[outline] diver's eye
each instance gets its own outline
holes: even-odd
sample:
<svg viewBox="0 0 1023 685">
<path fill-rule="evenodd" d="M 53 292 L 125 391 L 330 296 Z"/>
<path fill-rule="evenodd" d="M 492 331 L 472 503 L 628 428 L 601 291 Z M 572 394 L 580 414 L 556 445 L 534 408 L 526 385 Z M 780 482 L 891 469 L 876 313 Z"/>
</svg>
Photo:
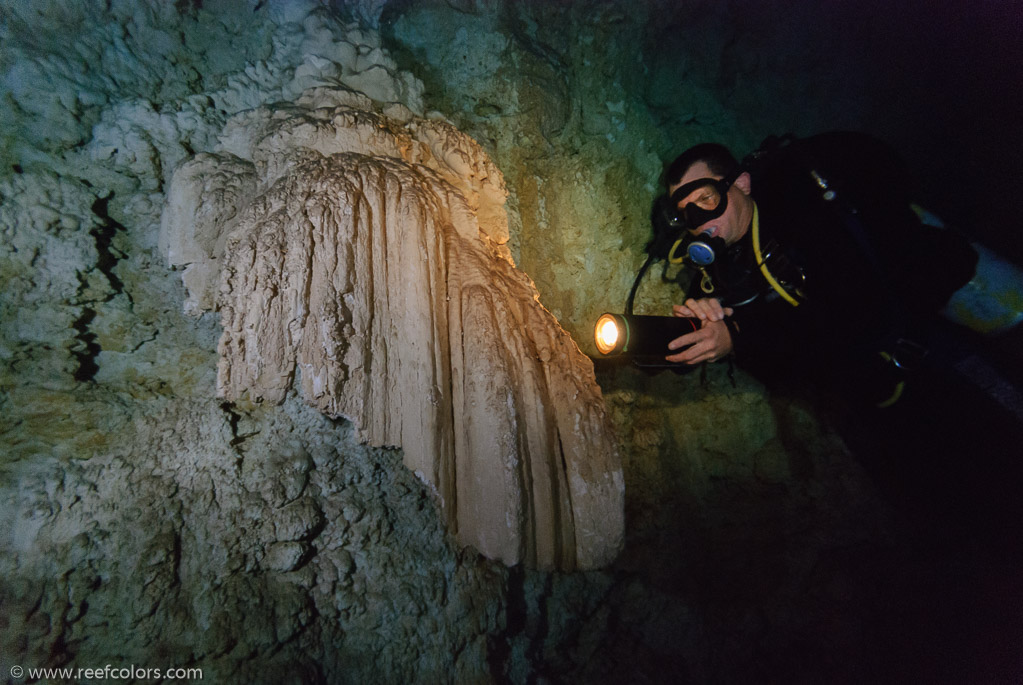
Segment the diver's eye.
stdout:
<svg viewBox="0 0 1023 685">
<path fill-rule="evenodd" d="M 715 194 L 711 192 L 705 192 L 693 198 L 688 198 L 682 201 L 678 205 L 678 209 L 683 209 L 687 206 L 692 204 L 705 209 L 712 209 L 716 204 L 715 199 L 714 201 Z"/>
<path fill-rule="evenodd" d="M 712 193 L 705 193 L 698 198 L 695 202 L 698 206 L 704 209 L 712 209 L 717 206 L 716 198 L 716 194 Z"/>
</svg>

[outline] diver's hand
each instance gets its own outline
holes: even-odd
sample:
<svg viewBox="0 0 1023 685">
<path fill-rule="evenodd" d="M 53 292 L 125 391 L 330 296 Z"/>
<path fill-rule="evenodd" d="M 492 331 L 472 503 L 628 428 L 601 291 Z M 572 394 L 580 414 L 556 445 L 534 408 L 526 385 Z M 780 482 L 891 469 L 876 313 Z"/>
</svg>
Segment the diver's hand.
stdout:
<svg viewBox="0 0 1023 685">
<path fill-rule="evenodd" d="M 686 300 L 684 305 L 673 305 L 673 315 L 677 317 L 684 317 L 699 318 L 702 322 L 713 321 L 723 321 L 724 317 L 733 315 L 733 309 L 729 307 L 723 307 L 718 299 L 714 298 L 703 298 L 698 300 L 691 298 Z"/>
<path fill-rule="evenodd" d="M 708 361 L 716 361 L 730 354 L 733 348 L 732 339 L 724 318 L 733 314 L 732 308 L 722 307 L 719 301 L 713 298 L 705 298 L 700 300 L 690 299 L 683 305 L 674 305 L 673 314 L 678 317 L 688 317 L 699 318 L 702 323 L 700 330 L 682 336 L 670 342 L 668 346 L 671 351 L 691 345 L 677 354 L 665 357 L 668 362 L 679 362 L 692 365 Z"/>
</svg>

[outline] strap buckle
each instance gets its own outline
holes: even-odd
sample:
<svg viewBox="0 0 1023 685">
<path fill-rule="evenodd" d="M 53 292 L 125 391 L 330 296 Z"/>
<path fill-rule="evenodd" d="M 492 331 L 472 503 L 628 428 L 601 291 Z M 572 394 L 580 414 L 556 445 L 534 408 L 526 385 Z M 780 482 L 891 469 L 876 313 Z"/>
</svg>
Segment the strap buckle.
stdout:
<svg viewBox="0 0 1023 685">
<path fill-rule="evenodd" d="M 907 370 L 912 369 L 920 365 L 929 353 L 928 349 L 924 346 L 914 341 L 904 338 L 899 338 L 896 341 L 890 354 L 891 362 L 898 368 L 902 370 Z"/>
</svg>

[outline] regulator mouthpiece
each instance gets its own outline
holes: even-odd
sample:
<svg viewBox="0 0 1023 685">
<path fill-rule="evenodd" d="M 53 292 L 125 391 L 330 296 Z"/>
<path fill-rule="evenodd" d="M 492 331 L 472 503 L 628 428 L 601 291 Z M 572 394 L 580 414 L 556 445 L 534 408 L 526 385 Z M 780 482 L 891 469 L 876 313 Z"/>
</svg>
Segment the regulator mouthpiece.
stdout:
<svg viewBox="0 0 1023 685">
<path fill-rule="evenodd" d="M 711 265 L 715 260 L 715 252 L 713 247 L 707 242 L 701 240 L 697 240 L 690 243 L 687 249 L 687 256 L 690 262 L 700 267 L 705 267 Z"/>
</svg>

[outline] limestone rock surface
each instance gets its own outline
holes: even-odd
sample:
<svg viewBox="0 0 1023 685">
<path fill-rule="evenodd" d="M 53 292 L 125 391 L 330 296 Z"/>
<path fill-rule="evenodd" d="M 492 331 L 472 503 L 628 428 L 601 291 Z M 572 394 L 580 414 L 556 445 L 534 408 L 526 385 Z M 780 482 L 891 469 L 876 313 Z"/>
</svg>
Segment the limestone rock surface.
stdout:
<svg viewBox="0 0 1023 685">
<path fill-rule="evenodd" d="M 506 563 L 559 569 L 594 568 L 611 562 L 622 546 L 624 489 L 619 456 L 590 362 L 540 302 L 531 280 L 511 264 L 502 175 L 476 143 L 446 123 L 417 118 L 406 108 L 392 108 L 386 115 L 356 108 L 347 93 L 319 88 L 305 94 L 294 104 L 244 112 L 226 125 L 217 151 L 188 160 L 173 176 L 162 222 L 161 243 L 171 264 L 185 268 L 186 309 L 219 308 L 223 330 L 219 346 L 218 393 L 226 399 L 281 403 L 295 383 L 304 399 L 328 415 L 352 420 L 361 438 L 372 445 L 402 447 L 406 465 L 433 488 L 458 541 Z M 281 549 L 281 560 L 298 553 Z"/>
</svg>

